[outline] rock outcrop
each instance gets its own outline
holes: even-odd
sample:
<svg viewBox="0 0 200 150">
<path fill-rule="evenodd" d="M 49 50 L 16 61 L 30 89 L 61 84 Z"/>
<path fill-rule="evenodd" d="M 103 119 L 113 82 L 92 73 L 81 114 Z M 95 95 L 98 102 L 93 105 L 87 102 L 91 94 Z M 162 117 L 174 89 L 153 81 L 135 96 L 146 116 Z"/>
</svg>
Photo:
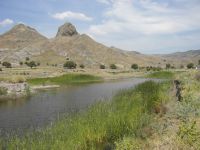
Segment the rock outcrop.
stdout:
<svg viewBox="0 0 200 150">
<path fill-rule="evenodd" d="M 70 23 L 65 23 L 65 24 L 59 27 L 56 37 L 69 36 L 79 35 L 78 34 L 78 33 L 75 26 Z"/>
</svg>

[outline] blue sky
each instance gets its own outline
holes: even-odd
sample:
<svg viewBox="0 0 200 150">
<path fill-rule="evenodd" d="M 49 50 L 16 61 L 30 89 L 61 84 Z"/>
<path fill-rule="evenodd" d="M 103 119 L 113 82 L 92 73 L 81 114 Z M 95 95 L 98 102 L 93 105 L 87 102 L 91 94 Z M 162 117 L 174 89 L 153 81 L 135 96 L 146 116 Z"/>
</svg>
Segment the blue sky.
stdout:
<svg viewBox="0 0 200 150">
<path fill-rule="evenodd" d="M 88 34 L 97 41 L 107 45 L 116 47 L 127 50 L 134 50 L 143 53 L 169 53 L 177 51 L 183 51 L 193 49 L 200 49 L 200 1 L 198 0 L 0 0 L 0 34 L 2 34 L 16 24 L 23 23 L 35 28 L 44 35 L 50 38 L 54 37 L 57 31 L 58 26 L 59 26 L 66 22 L 70 22 L 74 24 L 79 32 Z"/>
</svg>

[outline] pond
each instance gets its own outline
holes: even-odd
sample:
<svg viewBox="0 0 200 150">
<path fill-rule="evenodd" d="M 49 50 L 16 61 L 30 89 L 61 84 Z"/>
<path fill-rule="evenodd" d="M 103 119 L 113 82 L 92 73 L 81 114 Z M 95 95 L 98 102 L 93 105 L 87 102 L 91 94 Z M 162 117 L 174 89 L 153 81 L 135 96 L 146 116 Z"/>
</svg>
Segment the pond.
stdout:
<svg viewBox="0 0 200 150">
<path fill-rule="evenodd" d="M 50 124 L 63 115 L 70 114 L 70 113 L 86 109 L 90 105 L 100 100 L 108 100 L 112 98 L 119 90 L 130 88 L 149 79 L 132 78 L 134 79 L 129 79 L 110 81 L 106 82 L 89 84 L 79 85 L 63 86 L 59 88 L 48 90 L 41 90 L 29 98 L 12 101 L 8 101 L 0 103 L 0 134 L 3 135 L 15 132 L 20 132 L 22 133 L 28 130 L 44 127 Z"/>
</svg>

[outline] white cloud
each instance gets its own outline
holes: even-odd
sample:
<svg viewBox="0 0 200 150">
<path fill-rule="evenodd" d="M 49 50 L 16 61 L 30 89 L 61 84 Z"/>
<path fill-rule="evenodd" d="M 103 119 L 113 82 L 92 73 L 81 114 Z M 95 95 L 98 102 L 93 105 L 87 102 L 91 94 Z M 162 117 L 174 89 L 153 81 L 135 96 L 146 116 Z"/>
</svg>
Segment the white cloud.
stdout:
<svg viewBox="0 0 200 150">
<path fill-rule="evenodd" d="M 53 15 L 52 16 L 52 17 L 59 20 L 70 19 L 78 20 L 87 21 L 91 21 L 92 19 L 93 18 L 89 17 L 82 13 L 73 12 L 69 11 L 66 11 L 61 13 L 57 13 Z"/>
<path fill-rule="evenodd" d="M 14 23 L 14 21 L 8 18 L 2 21 L 0 21 L 0 27 L 3 27 Z"/>
<path fill-rule="evenodd" d="M 113 33 L 121 31 L 134 32 L 139 32 L 143 34 L 164 34 L 175 33 L 189 30 L 191 29 L 200 28 L 200 17 L 195 16 L 194 9 L 189 12 L 188 10 L 171 8 L 167 3 L 157 3 L 152 0 L 141 0 L 136 2 L 136 0 L 117 0 L 113 1 L 108 1 L 112 4 L 110 8 L 105 12 L 104 17 L 107 19 L 101 24 L 95 25 L 91 25 L 90 30 L 94 34 Z"/>
<path fill-rule="evenodd" d="M 133 49 L 138 48 L 143 49 L 157 49 L 165 47 L 166 48 L 178 48 L 178 46 L 182 47 L 187 45 L 187 44 L 191 46 L 190 43 L 195 43 L 189 40 L 188 39 L 188 44 L 181 36 L 179 40 L 179 33 L 184 34 L 191 31 L 200 30 L 200 14 L 200 4 L 199 0 L 194 0 L 190 1 L 184 0 L 168 0 L 164 1 L 152 0 L 96 0 L 99 2 L 108 4 L 110 5 L 105 5 L 106 10 L 103 14 L 103 21 L 98 24 L 92 24 L 89 28 L 87 32 L 92 35 L 95 39 L 100 41 L 109 45 L 115 45 L 122 48 L 129 49 Z M 172 37 L 177 34 L 177 39 Z M 172 41 L 170 42 L 165 42 L 165 40 Z M 193 38 L 193 41 L 198 41 Z M 153 40 L 153 44 L 151 43 Z"/>
<path fill-rule="evenodd" d="M 105 4 L 110 4 L 110 1 L 108 0 L 97 0 L 97 2 Z"/>
</svg>

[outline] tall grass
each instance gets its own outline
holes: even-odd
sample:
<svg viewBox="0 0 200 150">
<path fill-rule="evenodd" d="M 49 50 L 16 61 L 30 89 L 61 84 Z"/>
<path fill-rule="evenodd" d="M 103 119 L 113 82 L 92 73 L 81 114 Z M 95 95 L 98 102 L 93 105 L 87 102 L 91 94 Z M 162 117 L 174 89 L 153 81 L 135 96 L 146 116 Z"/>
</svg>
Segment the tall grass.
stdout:
<svg viewBox="0 0 200 150">
<path fill-rule="evenodd" d="M 4 147 L 8 149 L 64 149 L 68 150 L 89 149 L 97 149 L 114 148 L 116 142 L 123 138 L 127 136 L 132 136 L 139 137 L 141 133 L 143 128 L 151 121 L 155 107 L 163 103 L 167 100 L 167 90 L 169 86 L 169 82 L 163 83 L 156 83 L 152 81 L 149 81 L 144 83 L 137 86 L 136 88 L 124 91 L 119 92 L 111 101 L 102 101 L 97 103 L 90 107 L 87 111 L 79 113 L 61 120 L 57 122 L 52 126 L 48 128 L 41 131 L 32 133 L 21 138 L 15 137 L 11 138 L 8 142 L 4 142 Z"/>
<path fill-rule="evenodd" d="M 82 83 L 95 82 L 103 80 L 99 77 L 93 76 L 94 75 L 80 74 L 66 74 L 58 77 L 39 78 L 29 79 L 28 82 L 29 83 L 33 85 L 37 85 L 54 84 L 69 84 Z"/>
<path fill-rule="evenodd" d="M 153 78 L 166 79 L 172 79 L 174 77 L 174 73 L 169 71 L 160 71 L 158 72 L 154 72 L 150 74 L 147 75 L 148 78 Z"/>
</svg>

